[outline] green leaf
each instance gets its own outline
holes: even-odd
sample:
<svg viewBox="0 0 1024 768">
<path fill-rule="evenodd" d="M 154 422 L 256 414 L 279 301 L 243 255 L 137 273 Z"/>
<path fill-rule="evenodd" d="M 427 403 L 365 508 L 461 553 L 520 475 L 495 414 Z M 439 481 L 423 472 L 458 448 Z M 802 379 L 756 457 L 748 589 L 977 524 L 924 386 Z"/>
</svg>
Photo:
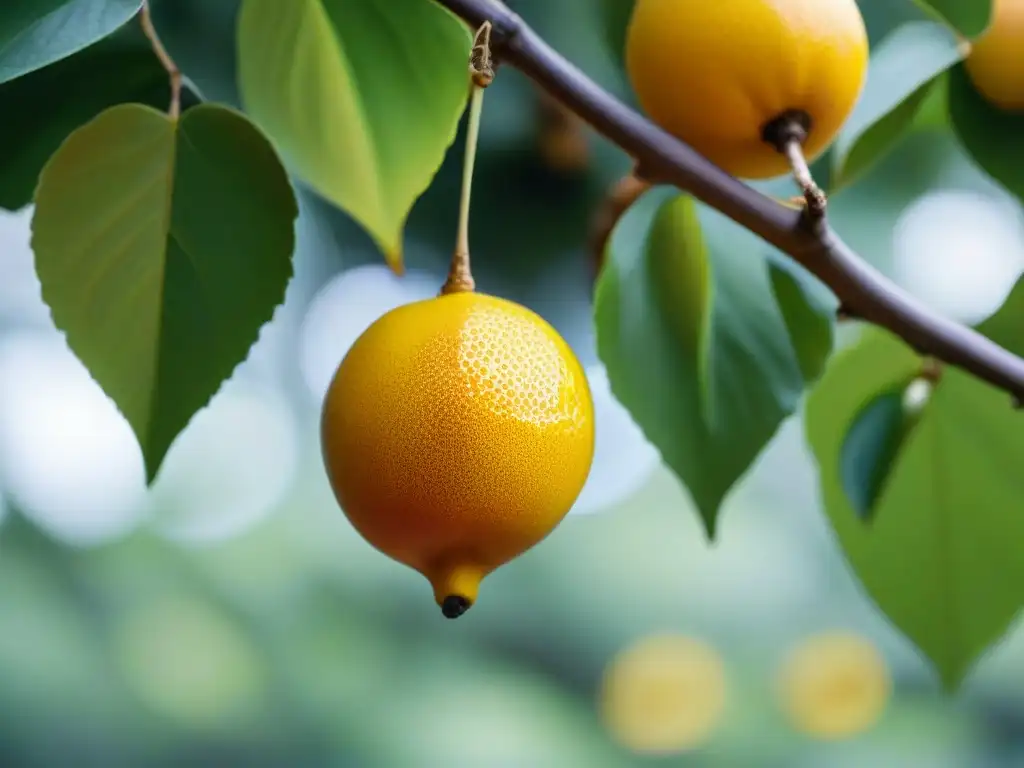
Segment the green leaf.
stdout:
<svg viewBox="0 0 1024 768">
<path fill-rule="evenodd" d="M 977 330 L 1009 351 L 1019 356 L 1024 356 L 1024 278 L 1020 278 L 1009 293 L 1000 308 L 978 326 Z"/>
<path fill-rule="evenodd" d="M 781 254 L 771 253 L 768 260 L 769 275 L 774 296 L 786 325 L 805 382 L 815 381 L 821 374 L 834 345 L 835 319 L 838 303 L 833 294 L 819 281 L 802 267 Z"/>
<path fill-rule="evenodd" d="M 316 191 L 346 211 L 368 231 L 396 272 L 402 269 L 402 232 L 411 207 L 430 183 L 454 137 L 469 92 L 468 59 L 472 41 L 465 24 L 431 0 L 315 0 L 244 0 L 239 18 L 238 49 L 240 91 L 246 109 L 277 145 L 290 168 Z"/>
<path fill-rule="evenodd" d="M 858 344 L 840 353 L 808 399 L 806 419 L 808 438 L 819 465 L 824 506 L 851 566 L 882 611 L 931 659 L 947 689 L 955 689 L 979 654 L 1006 631 L 1024 603 L 1024 558 L 1020 558 L 1020 541 L 1024 540 L 1024 516 L 1021 511 L 1024 483 L 1016 458 L 1024 454 L 1024 415 L 1012 411 L 1005 394 L 953 368 L 946 369 L 890 466 L 887 479 L 875 503 L 872 526 L 865 526 L 843 488 L 844 445 L 865 407 L 881 394 L 897 390 L 919 373 L 922 361 L 897 338 L 875 330 L 866 333 Z"/>
<path fill-rule="evenodd" d="M 992 0 L 914 0 L 918 5 L 927 10 L 933 12 L 965 36 L 971 38 L 977 37 L 985 30 L 989 23 L 992 15 Z"/>
<path fill-rule="evenodd" d="M 798 404 L 808 378 L 820 371 L 831 347 L 831 316 L 812 303 L 813 287 L 792 285 L 801 278 L 799 271 L 770 267 L 770 249 L 762 241 L 692 198 L 659 188 L 645 194 L 621 219 L 612 236 L 596 294 L 597 346 L 614 392 L 691 493 L 711 538 L 723 499 Z"/>
<path fill-rule="evenodd" d="M 70 133 L 109 107 L 125 102 L 137 102 L 164 109 L 170 104 L 169 79 L 137 25 L 129 25 L 111 36 L 70 57 L 0 86 L 0 113 L 6 117 L 0 121 L 0 208 L 18 210 L 31 202 L 39 173 L 48 159 Z M 188 109 L 202 100 L 192 83 L 186 81 L 182 96 L 183 108 Z"/>
<path fill-rule="evenodd" d="M 624 53 L 629 22 L 631 18 L 635 0 L 598 0 L 599 22 L 605 44 L 614 61 L 621 66 L 624 61 Z"/>
<path fill-rule="evenodd" d="M 177 123 L 158 111 L 142 105 L 121 105 L 109 109 L 71 135 L 44 167 L 37 192 L 32 243 L 44 298 L 72 348 L 130 423 L 142 448 L 149 482 L 153 480 L 172 441 L 243 359 L 283 296 L 292 272 L 291 260 L 297 204 L 284 170 L 265 137 L 240 113 L 216 105 L 201 105 L 187 111 Z"/>
<path fill-rule="evenodd" d="M 124 24 L 139 10 L 143 0 L 4 0 L 0 13 L 0 83 L 16 78 L 64 58 L 105 37 Z"/>
<path fill-rule="evenodd" d="M 852 182 L 886 154 L 913 127 L 918 113 L 936 84 L 936 78 L 963 57 L 956 36 L 946 24 L 927 21 L 916 21 L 904 24 L 884 38 L 872 53 L 871 61 L 866 87 L 853 112 L 836 141 L 833 157 L 833 191 Z"/>
<path fill-rule="evenodd" d="M 1014 113 L 1003 111 L 991 104 L 976 90 L 967 73 L 965 65 L 961 63 L 949 72 L 948 98 L 950 115 L 954 130 L 961 144 L 977 165 L 1024 203 L 1024 143 L 1021 139 L 1024 134 L 1024 113 Z"/>
<path fill-rule="evenodd" d="M 922 133 L 935 130 L 945 132 L 951 125 L 950 121 L 948 103 L 948 88 L 949 70 L 932 81 L 926 88 L 926 93 L 916 112 L 913 125 L 909 131 Z"/>
<path fill-rule="evenodd" d="M 842 482 L 845 493 L 860 518 L 868 523 L 873 519 L 877 502 L 884 488 L 897 455 L 916 420 L 905 406 L 905 386 L 892 391 L 880 394 L 863 408 L 852 421 L 843 444 L 840 457 Z"/>
</svg>

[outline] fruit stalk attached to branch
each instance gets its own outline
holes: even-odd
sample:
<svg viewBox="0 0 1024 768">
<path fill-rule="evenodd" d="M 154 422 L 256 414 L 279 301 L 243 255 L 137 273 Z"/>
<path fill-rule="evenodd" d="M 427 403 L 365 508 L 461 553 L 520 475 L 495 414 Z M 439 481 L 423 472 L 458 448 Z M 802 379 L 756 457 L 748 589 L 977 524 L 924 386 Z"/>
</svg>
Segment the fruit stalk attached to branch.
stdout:
<svg viewBox="0 0 1024 768">
<path fill-rule="evenodd" d="M 975 331 L 935 313 L 882 275 L 847 245 L 823 220 L 816 227 L 803 227 L 804 211 L 791 209 L 748 186 L 689 143 L 649 121 L 602 88 L 542 40 L 520 17 L 498 0 L 434 0 L 471 24 L 492 23 L 492 48 L 504 64 L 517 68 L 635 159 L 644 178 L 679 187 L 794 258 L 832 290 L 849 315 L 890 330 L 920 352 L 961 368 L 1024 402 L 1024 361 Z M 844 2 L 813 2 L 805 17 L 812 19 L 849 9 L 851 3 Z M 815 120 L 812 138 L 816 143 L 823 132 L 813 109 L 807 111 Z M 689 8 L 714 10 L 725 3 L 687 3 Z M 754 141 L 778 157 L 756 131 Z M 673 97 L 680 108 L 695 108 L 682 97 Z M 800 105 L 780 104 L 773 116 Z M 736 51 L 734 40 L 723 43 L 723 50 Z M 825 87 L 825 98 L 835 98 Z M 691 74 L 674 82 L 693 79 Z M 789 169 L 785 161 L 780 173 Z"/>
<path fill-rule="evenodd" d="M 493 63 L 490 48 L 491 23 L 482 24 L 476 35 L 470 57 L 469 69 L 470 81 L 470 94 L 469 109 L 456 243 L 447 280 L 440 290 L 442 294 L 475 290 L 475 282 L 471 274 L 470 253 L 468 234 L 472 187 L 483 102 L 484 91 L 494 79 Z"/>
<path fill-rule="evenodd" d="M 814 180 L 803 151 L 803 144 L 807 139 L 810 126 L 810 118 L 806 113 L 798 111 L 790 111 L 771 121 L 765 126 L 762 134 L 765 141 L 777 149 L 787 160 L 790 166 L 795 180 L 803 193 L 807 214 L 813 221 L 824 217 L 827 204 L 827 197 Z"/>
</svg>

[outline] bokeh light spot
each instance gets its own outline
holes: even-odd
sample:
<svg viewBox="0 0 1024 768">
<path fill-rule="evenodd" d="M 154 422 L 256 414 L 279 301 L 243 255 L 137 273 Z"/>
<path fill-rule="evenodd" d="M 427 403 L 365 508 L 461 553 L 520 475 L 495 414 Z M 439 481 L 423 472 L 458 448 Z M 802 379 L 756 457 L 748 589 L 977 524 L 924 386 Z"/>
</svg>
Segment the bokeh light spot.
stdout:
<svg viewBox="0 0 1024 768">
<path fill-rule="evenodd" d="M 115 637 L 115 646 L 126 681 L 143 702 L 159 714 L 194 727 L 216 728 L 243 725 L 261 704 L 266 682 L 261 660 L 244 635 L 222 614 L 194 598 L 174 597 L 147 604 L 127 617 Z"/>
<path fill-rule="evenodd" d="M 17 325 L 45 326 L 50 323 L 50 311 L 41 298 L 41 285 L 34 267 L 34 257 L 30 246 L 31 234 L 31 220 L 34 210 L 34 206 L 27 206 L 16 212 L 0 211 L 0 323 L 7 319 Z"/>
<path fill-rule="evenodd" d="M 881 654 L 872 642 L 856 634 L 836 631 L 818 634 L 802 641 L 793 648 L 780 668 L 779 687 L 782 706 L 795 727 L 806 734 L 825 740 L 837 740 L 851 737 L 865 731 L 875 724 L 884 710 L 891 692 L 891 683 L 887 666 Z"/>
<path fill-rule="evenodd" d="M 685 635 L 662 634 L 645 637 L 620 652 L 606 668 L 600 699 L 600 706 L 606 726 L 617 741 L 634 752 L 653 755 L 669 755 L 696 749 L 707 740 L 721 719 L 725 708 L 727 688 L 724 663 L 719 653 L 705 642 Z"/>
<path fill-rule="evenodd" d="M 298 428 L 287 399 L 269 386 L 251 384 L 241 379 L 233 379 L 227 383 L 205 408 L 199 411 L 173 444 L 153 485 L 151 496 L 155 528 L 168 538 L 192 544 L 219 542 L 239 534 L 265 519 L 282 501 L 296 479 L 300 450 Z"/>
<path fill-rule="evenodd" d="M 371 264 L 350 269 L 332 278 L 312 299 L 300 329 L 300 366 L 307 385 L 318 403 L 322 401 L 338 366 L 350 347 L 369 325 L 390 310 L 407 303 L 437 295 L 444 278 L 422 270 L 408 270 L 400 278 L 384 264 Z"/>
<path fill-rule="evenodd" d="M 0 484 L 5 487 L 12 505 L 53 536 L 70 545 L 91 546 L 117 539 L 132 530 L 146 513 L 145 475 L 141 451 L 128 423 L 55 330 L 15 331 L 0 338 Z"/>
<path fill-rule="evenodd" d="M 982 320 L 1000 306 L 1024 267 L 1024 221 L 1017 206 L 992 196 L 970 191 L 949 189 L 932 192 L 917 199 L 901 214 L 893 235 L 894 276 L 904 286 L 935 308 L 963 322 L 972 323 Z"/>
</svg>

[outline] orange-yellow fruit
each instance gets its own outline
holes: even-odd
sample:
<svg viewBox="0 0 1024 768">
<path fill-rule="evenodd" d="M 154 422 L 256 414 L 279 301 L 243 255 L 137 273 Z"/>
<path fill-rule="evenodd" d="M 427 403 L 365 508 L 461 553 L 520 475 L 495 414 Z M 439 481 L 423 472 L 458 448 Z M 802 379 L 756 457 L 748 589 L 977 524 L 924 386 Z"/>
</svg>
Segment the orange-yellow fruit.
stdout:
<svg viewBox="0 0 1024 768">
<path fill-rule="evenodd" d="M 1024 0 L 994 0 L 992 20 L 989 27 L 973 44 L 965 63 L 965 68 L 976 89 L 993 105 L 1005 111 L 1024 111 L 1024 10 Z"/>
<path fill-rule="evenodd" d="M 594 421 L 591 394 L 581 365 L 562 337 L 542 317 L 514 302 L 475 292 L 458 292 L 404 305 L 383 315 L 358 338 L 339 366 L 322 406 L 321 441 L 326 470 L 338 502 L 358 532 L 376 549 L 425 575 L 446 615 L 454 619 L 475 602 L 481 578 L 543 540 L 568 513 L 589 475 L 594 449 Z"/>
<path fill-rule="evenodd" d="M 802 113 L 809 118 L 809 132 L 803 152 L 812 160 L 830 145 L 857 102 L 865 81 L 869 56 L 866 29 L 855 0 L 636 0 L 627 34 L 625 66 L 640 104 L 656 123 L 731 174 L 746 178 L 768 178 L 787 172 L 787 160 L 762 136 L 766 126 L 788 112 Z"/>
</svg>

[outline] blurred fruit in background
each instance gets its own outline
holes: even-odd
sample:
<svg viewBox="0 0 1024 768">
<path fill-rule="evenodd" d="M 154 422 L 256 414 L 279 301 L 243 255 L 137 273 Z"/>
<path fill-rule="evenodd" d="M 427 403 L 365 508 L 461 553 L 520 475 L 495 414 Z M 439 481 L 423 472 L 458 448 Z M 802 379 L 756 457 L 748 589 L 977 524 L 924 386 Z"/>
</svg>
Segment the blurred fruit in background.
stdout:
<svg viewBox="0 0 1024 768">
<path fill-rule="evenodd" d="M 686 635 L 658 634 L 642 638 L 618 653 L 606 668 L 600 698 L 603 719 L 614 738 L 633 752 L 653 755 L 669 755 L 696 749 L 706 741 L 725 713 L 727 687 L 724 662 L 718 651 L 704 641 Z"/>
<path fill-rule="evenodd" d="M 827 632 L 801 640 L 790 651 L 779 672 L 780 703 L 796 728 L 812 736 L 823 739 L 843 739 L 859 734 L 874 725 L 882 715 L 891 692 L 891 683 L 886 663 L 875 645 L 865 637 L 850 632 Z"/>
</svg>

